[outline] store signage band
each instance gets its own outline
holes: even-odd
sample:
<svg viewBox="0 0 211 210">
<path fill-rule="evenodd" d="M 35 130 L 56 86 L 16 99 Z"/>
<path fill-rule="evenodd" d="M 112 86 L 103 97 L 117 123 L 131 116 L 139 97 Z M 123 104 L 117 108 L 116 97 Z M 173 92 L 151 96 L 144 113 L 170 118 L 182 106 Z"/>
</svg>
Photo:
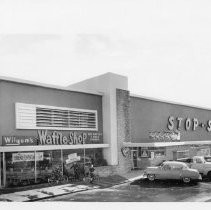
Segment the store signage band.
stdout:
<svg viewBox="0 0 211 210">
<path fill-rule="evenodd" d="M 156 131 L 152 132 L 149 132 L 149 138 L 159 142 L 169 142 L 180 141 L 180 132 L 172 131 Z"/>
<path fill-rule="evenodd" d="M 35 137 L 31 136 L 3 136 L 2 139 L 2 146 L 22 146 L 37 145 L 37 139 Z"/>
<path fill-rule="evenodd" d="M 74 131 L 68 133 L 70 134 L 66 135 L 65 136 L 62 132 L 56 131 L 49 132 L 48 130 L 38 130 L 38 135 L 37 137 L 33 136 L 3 136 L 2 139 L 2 146 L 20 146 L 41 145 L 71 145 L 84 144 L 99 143 L 103 141 L 102 138 L 102 133 L 100 132 L 86 132 Z"/>
<path fill-rule="evenodd" d="M 38 130 L 38 144 L 41 145 L 68 145 L 85 144 L 89 141 L 90 142 L 97 142 L 101 141 L 102 137 L 102 133 L 86 132 L 81 132 L 73 131 L 75 132 L 70 132 L 69 135 L 63 135 L 63 133 L 62 132 L 54 131 L 51 133 L 50 133 L 46 130 Z"/>
<path fill-rule="evenodd" d="M 187 131 L 191 130 L 194 131 L 198 128 L 203 128 L 208 132 L 210 132 L 211 130 L 211 120 L 207 120 L 204 124 L 204 122 L 200 122 L 197 118 L 193 118 L 187 117 L 188 118 L 179 117 L 169 116 L 168 121 L 167 128 L 172 131 L 172 130 L 176 129 L 178 130 L 182 130 L 182 128 Z"/>
</svg>

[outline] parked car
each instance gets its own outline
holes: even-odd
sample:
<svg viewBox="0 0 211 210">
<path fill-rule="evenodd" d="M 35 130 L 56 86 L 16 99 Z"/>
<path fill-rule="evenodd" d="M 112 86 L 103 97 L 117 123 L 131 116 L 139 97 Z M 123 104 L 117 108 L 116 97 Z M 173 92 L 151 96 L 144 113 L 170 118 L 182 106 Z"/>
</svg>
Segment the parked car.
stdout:
<svg viewBox="0 0 211 210">
<path fill-rule="evenodd" d="M 198 181 L 202 179 L 201 175 L 199 174 L 198 170 L 194 169 L 190 169 L 185 163 L 174 161 L 165 161 L 161 166 L 155 167 L 146 167 L 148 168 L 144 171 L 144 175 L 149 179 L 147 180 L 154 181 L 155 179 L 164 180 L 181 180 L 185 183 L 189 183 L 192 181 Z"/>
<path fill-rule="evenodd" d="M 211 181 L 211 157 L 209 156 L 195 156 L 191 158 L 186 158 L 178 160 L 177 161 L 186 163 L 191 169 L 197 169 L 199 172 L 203 177 L 208 177 Z"/>
</svg>

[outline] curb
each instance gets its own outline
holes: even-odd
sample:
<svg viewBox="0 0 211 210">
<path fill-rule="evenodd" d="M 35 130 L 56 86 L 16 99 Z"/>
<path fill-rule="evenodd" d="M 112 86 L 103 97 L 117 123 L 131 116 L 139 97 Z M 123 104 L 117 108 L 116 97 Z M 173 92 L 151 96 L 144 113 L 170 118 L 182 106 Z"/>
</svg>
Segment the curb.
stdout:
<svg viewBox="0 0 211 210">
<path fill-rule="evenodd" d="M 1 197 L 0 195 L 0 202 L 30 202 L 37 201 L 45 199 L 47 199 L 58 196 L 63 195 L 90 190 L 98 188 L 98 186 L 97 185 L 93 185 L 92 187 L 88 185 L 82 185 L 82 188 L 80 185 L 71 187 L 72 186 L 66 186 L 58 185 L 54 188 L 53 186 L 49 187 L 52 189 L 41 188 L 35 189 L 35 191 L 29 192 L 27 195 L 27 191 L 31 191 L 31 190 L 20 191 L 12 193 L 2 194 L 3 196 Z M 60 193 L 56 193 L 59 189 Z M 31 198 L 30 196 L 31 193 Z M 7 196 L 8 194 L 8 198 Z M 41 198 L 40 196 L 41 194 Z"/>
<path fill-rule="evenodd" d="M 47 196 L 49 197 L 35 199 L 26 201 L 22 201 L 25 202 L 33 202 L 42 200 L 47 199 L 48 199 L 61 196 L 70 194 L 79 192 L 91 190 L 92 189 L 82 189 L 76 192 L 69 192 L 57 195 Z"/>
</svg>

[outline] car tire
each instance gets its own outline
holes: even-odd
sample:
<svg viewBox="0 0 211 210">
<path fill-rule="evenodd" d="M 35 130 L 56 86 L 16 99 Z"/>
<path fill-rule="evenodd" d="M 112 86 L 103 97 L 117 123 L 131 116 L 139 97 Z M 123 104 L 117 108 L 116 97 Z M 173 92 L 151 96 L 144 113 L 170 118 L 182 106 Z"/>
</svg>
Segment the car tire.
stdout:
<svg viewBox="0 0 211 210">
<path fill-rule="evenodd" d="M 147 177 L 149 181 L 154 181 L 155 179 L 155 175 L 153 174 L 148 174 Z"/>
<path fill-rule="evenodd" d="M 191 181 L 192 180 L 188 177 L 183 177 L 182 179 L 184 183 L 190 183 Z"/>
<path fill-rule="evenodd" d="M 211 172 L 210 170 L 207 174 L 208 179 L 211 181 Z"/>
</svg>

